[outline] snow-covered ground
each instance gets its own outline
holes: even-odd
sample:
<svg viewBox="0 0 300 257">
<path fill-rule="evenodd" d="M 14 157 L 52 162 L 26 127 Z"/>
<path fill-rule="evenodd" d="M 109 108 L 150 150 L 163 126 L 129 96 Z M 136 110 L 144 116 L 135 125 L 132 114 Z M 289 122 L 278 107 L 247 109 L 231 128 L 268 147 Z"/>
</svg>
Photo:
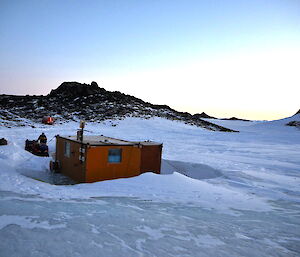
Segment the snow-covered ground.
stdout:
<svg viewBox="0 0 300 257">
<path fill-rule="evenodd" d="M 164 143 L 163 154 L 162 175 L 148 173 L 132 178 L 86 184 L 68 185 L 54 185 L 34 179 L 52 178 L 48 168 L 49 158 L 34 156 L 23 150 L 25 139 L 35 139 L 43 131 L 48 137 L 50 151 L 55 152 L 55 139 L 51 140 L 55 135 L 74 135 L 78 126 L 75 122 L 60 125 L 50 126 L 35 124 L 35 128 L 27 127 L 0 128 L 0 138 L 5 137 L 10 143 L 6 146 L 0 146 L 0 256 L 149 256 L 300 256 L 300 130 L 294 127 L 285 126 L 290 120 L 300 120 L 300 114 L 289 119 L 269 122 L 253 122 L 222 120 L 209 120 L 220 125 L 240 131 L 239 133 L 212 132 L 179 122 L 156 118 L 145 120 L 136 118 L 87 124 L 87 134 L 100 134 L 130 140 L 152 140 Z"/>
</svg>

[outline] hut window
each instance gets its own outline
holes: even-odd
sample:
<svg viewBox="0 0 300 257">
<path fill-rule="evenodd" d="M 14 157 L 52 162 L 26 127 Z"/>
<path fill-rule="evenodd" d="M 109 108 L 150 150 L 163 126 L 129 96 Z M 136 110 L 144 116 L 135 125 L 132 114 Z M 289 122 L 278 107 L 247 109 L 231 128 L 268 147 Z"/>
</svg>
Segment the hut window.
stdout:
<svg viewBox="0 0 300 257">
<path fill-rule="evenodd" d="M 120 163 L 122 160 L 122 150 L 120 149 L 109 149 L 108 158 L 108 162 L 111 163 Z"/>
<path fill-rule="evenodd" d="M 70 157 L 71 151 L 71 146 L 69 142 L 64 142 L 64 156 L 66 157 Z"/>
</svg>

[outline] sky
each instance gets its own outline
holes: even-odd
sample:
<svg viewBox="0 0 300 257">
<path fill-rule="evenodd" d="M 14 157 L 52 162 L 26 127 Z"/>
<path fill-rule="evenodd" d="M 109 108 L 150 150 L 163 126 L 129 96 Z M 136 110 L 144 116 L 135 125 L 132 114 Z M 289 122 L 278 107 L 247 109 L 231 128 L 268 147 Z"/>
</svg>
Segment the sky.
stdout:
<svg viewBox="0 0 300 257">
<path fill-rule="evenodd" d="M 111 91 L 121 91 L 155 104 L 166 104 L 177 110 L 198 113 L 204 112 L 215 117 L 238 117 L 242 118 L 271 120 L 291 116 L 300 109 L 300 0 L 294 0 L 213 0 L 209 1 L 175 0 L 91 0 L 87 1 L 65 0 L 0 0 L 0 94 L 34 95 L 45 95 L 65 81 L 76 81 L 84 83 L 97 82 L 99 86 Z"/>
</svg>

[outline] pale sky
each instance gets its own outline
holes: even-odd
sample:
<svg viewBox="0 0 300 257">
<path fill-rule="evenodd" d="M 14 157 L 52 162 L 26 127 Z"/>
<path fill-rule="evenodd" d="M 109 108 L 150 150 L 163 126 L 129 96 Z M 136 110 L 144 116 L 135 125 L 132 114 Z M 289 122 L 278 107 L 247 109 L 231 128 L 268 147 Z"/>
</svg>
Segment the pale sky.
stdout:
<svg viewBox="0 0 300 257">
<path fill-rule="evenodd" d="M 95 81 L 107 90 L 117 90 L 155 104 L 166 104 L 180 111 L 195 113 L 205 112 L 210 115 L 218 117 L 236 117 L 254 119 L 277 119 L 292 115 L 300 108 L 300 0 L 254 0 L 250 1 L 236 0 L 195 1 L 157 0 L 146 1 L 134 0 L 92 0 L 86 1 L 64 0 L 36 0 L 18 1 L 0 0 L 0 94 L 47 94 L 66 80 L 88 83 Z"/>
</svg>

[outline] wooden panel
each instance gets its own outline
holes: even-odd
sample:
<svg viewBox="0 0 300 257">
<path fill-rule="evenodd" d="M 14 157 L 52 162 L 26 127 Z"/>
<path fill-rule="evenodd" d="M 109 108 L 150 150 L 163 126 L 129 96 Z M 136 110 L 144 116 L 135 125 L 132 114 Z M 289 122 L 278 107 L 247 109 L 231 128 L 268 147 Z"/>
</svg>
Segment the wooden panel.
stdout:
<svg viewBox="0 0 300 257">
<path fill-rule="evenodd" d="M 141 152 L 138 147 L 130 146 L 92 146 L 87 149 L 86 172 L 86 181 L 89 182 L 101 181 L 106 180 L 119 178 L 123 178 L 135 176 L 140 174 L 140 168 Z M 108 163 L 108 155 L 109 149 L 122 149 L 122 161 L 119 163 Z"/>
<path fill-rule="evenodd" d="M 141 150 L 142 150 L 141 157 L 141 173 L 142 173 L 150 171 L 160 174 L 161 164 L 161 159 L 162 149 L 162 145 L 152 145 L 146 146 L 144 145 Z"/>
<path fill-rule="evenodd" d="M 60 169 L 61 173 L 69 177 L 75 181 L 78 182 L 85 182 L 85 162 L 81 163 L 79 159 L 79 150 L 81 145 L 78 143 L 59 137 L 57 137 L 56 140 L 56 160 L 58 160 L 60 164 Z M 70 143 L 71 151 L 70 157 L 66 157 L 64 154 L 64 142 L 68 142 Z"/>
</svg>

